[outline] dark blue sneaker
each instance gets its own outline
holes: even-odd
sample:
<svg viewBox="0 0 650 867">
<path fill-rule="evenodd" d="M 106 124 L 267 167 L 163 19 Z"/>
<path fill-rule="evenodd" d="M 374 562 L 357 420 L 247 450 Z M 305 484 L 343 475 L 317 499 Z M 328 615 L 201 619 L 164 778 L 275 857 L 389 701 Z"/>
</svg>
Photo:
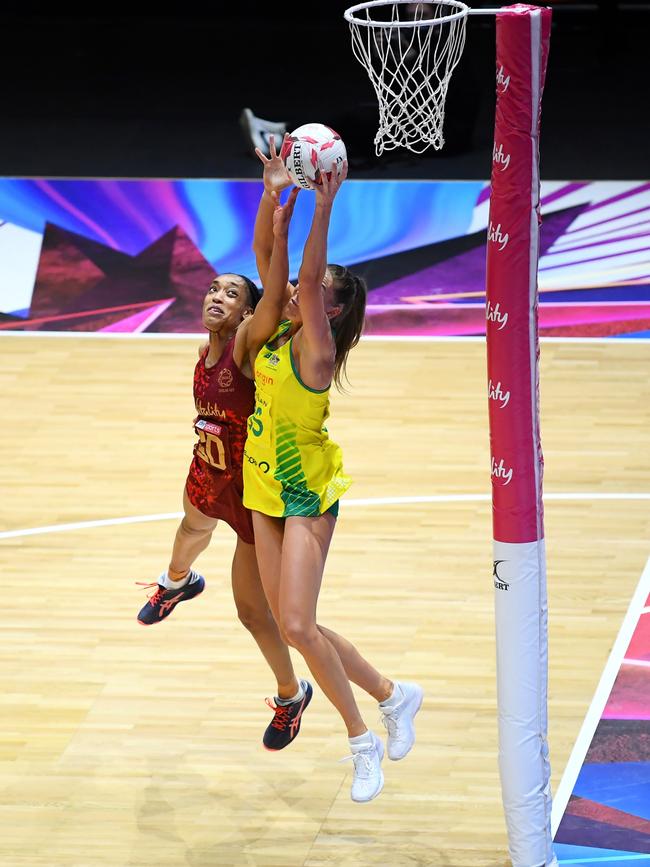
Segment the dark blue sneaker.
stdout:
<svg viewBox="0 0 650 867">
<path fill-rule="evenodd" d="M 161 621 L 167 617 L 179 603 L 193 598 L 198 595 L 204 590 L 205 584 L 204 578 L 194 570 L 190 570 L 189 581 L 181 588 L 176 590 L 166 588 L 162 583 L 143 585 L 149 587 L 157 586 L 157 589 L 140 611 L 137 617 L 138 622 L 143 625 L 151 625 Z M 165 572 L 159 580 L 163 579 Z"/>
<path fill-rule="evenodd" d="M 303 698 L 285 705 L 274 704 L 267 697 L 266 702 L 270 708 L 274 710 L 274 717 L 264 733 L 263 744 L 266 749 L 272 751 L 279 751 L 291 743 L 299 733 L 302 715 L 309 704 L 313 694 L 313 688 L 307 680 L 300 680 L 304 693 Z"/>
</svg>

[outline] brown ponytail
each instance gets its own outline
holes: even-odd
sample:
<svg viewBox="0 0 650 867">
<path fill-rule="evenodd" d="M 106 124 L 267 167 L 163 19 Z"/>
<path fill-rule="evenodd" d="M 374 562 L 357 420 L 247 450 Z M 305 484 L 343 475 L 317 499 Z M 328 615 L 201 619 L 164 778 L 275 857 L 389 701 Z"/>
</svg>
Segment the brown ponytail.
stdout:
<svg viewBox="0 0 650 867">
<path fill-rule="evenodd" d="M 334 375 L 334 381 L 337 387 L 341 390 L 343 377 L 347 378 L 345 370 L 348 353 L 358 342 L 363 330 L 367 292 L 366 283 L 362 278 L 354 274 L 346 267 L 334 264 L 327 267 L 333 277 L 335 294 L 335 304 L 342 308 L 340 313 L 331 320 L 336 349 Z"/>
</svg>

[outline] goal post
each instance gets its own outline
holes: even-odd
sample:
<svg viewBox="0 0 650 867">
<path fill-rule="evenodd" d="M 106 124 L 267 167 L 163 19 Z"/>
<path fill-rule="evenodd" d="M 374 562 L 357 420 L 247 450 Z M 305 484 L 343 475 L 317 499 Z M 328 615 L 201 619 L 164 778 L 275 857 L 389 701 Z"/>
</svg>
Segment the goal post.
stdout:
<svg viewBox="0 0 650 867">
<path fill-rule="evenodd" d="M 521 3 L 496 9 L 471 9 L 459 0 L 367 0 L 346 10 L 354 54 L 368 73 L 379 103 L 379 125 L 375 140 L 376 152 L 403 146 L 416 153 L 443 146 L 444 106 L 450 79 L 465 46 L 465 27 L 468 14 L 496 14 L 496 111 L 487 238 L 486 333 L 493 520 L 493 571 L 496 632 L 499 769 L 512 867 L 554 867 L 558 864 L 552 849 L 550 769 L 547 736 L 547 690 L 548 656 L 546 574 L 542 488 L 543 463 L 539 421 L 538 265 L 540 212 L 539 143 L 541 104 L 550 39 L 551 9 Z"/>
<path fill-rule="evenodd" d="M 486 326 L 493 517 L 493 568 L 497 656 L 497 684 L 500 776 L 511 858 L 514 867 L 539 867 L 556 863 L 552 850 L 550 770 L 547 739 L 547 606 L 542 487 L 543 465 L 539 419 L 538 263 L 540 214 L 539 141 L 541 103 L 549 46 L 551 9 L 517 5 L 503 8 L 496 19 L 496 110 L 487 243 Z"/>
</svg>

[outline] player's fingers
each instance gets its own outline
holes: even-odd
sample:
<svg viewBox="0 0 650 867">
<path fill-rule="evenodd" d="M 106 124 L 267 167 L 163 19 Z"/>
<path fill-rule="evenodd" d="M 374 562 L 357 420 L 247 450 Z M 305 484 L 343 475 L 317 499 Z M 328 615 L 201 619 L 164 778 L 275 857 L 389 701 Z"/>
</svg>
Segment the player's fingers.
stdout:
<svg viewBox="0 0 650 867">
<path fill-rule="evenodd" d="M 320 185 L 323 192 L 326 196 L 329 192 L 330 186 L 330 180 L 331 174 L 326 171 L 321 170 L 320 175 Z"/>
<path fill-rule="evenodd" d="M 274 134 L 269 134 L 269 144 L 270 156 L 273 160 L 276 156 L 275 142 L 275 138 Z"/>
<path fill-rule="evenodd" d="M 295 204 L 296 199 L 301 188 L 294 186 L 289 195 L 287 202 L 287 207 L 289 208 L 289 212 L 291 213 Z"/>
<path fill-rule="evenodd" d="M 255 152 L 258 157 L 265 166 L 266 164 L 271 161 L 264 155 L 260 149 L 256 147 Z"/>
</svg>

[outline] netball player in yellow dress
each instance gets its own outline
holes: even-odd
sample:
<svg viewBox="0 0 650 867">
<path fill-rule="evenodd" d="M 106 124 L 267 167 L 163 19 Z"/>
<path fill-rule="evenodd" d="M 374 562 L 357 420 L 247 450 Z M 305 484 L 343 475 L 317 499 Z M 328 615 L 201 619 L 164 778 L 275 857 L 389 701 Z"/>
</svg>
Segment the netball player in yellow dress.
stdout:
<svg viewBox="0 0 650 867">
<path fill-rule="evenodd" d="M 274 176 L 277 182 L 266 203 L 261 203 L 255 234 L 258 266 L 268 300 L 276 298 L 278 321 L 254 361 L 256 396 L 254 411 L 249 420 L 244 463 L 244 504 L 253 511 L 256 552 L 265 593 L 284 640 L 301 653 L 318 684 L 341 715 L 347 729 L 354 765 L 351 799 L 362 802 L 372 800 L 383 788 L 383 743 L 364 723 L 349 684 L 355 682 L 380 702 L 380 709 L 388 734 L 388 756 L 395 761 L 404 757 L 415 741 L 413 720 L 422 702 L 422 689 L 416 684 L 391 681 L 373 668 L 346 639 L 316 623 L 316 608 L 328 549 L 336 524 L 339 499 L 352 482 L 344 472 L 341 450 L 330 438 L 324 425 L 329 413 L 329 392 L 332 382 L 340 383 L 349 350 L 358 342 L 363 326 L 366 296 L 365 283 L 346 268 L 327 264 L 327 238 L 332 205 L 347 172 L 347 167 L 315 189 L 315 209 L 296 286 L 283 309 L 282 298 L 288 284 L 288 232 L 292 209 L 279 206 L 278 190 L 290 183 L 272 146 L 270 160 L 257 153 L 265 166 L 265 178 Z M 270 251 L 270 259 L 265 261 L 264 251 Z"/>
</svg>

